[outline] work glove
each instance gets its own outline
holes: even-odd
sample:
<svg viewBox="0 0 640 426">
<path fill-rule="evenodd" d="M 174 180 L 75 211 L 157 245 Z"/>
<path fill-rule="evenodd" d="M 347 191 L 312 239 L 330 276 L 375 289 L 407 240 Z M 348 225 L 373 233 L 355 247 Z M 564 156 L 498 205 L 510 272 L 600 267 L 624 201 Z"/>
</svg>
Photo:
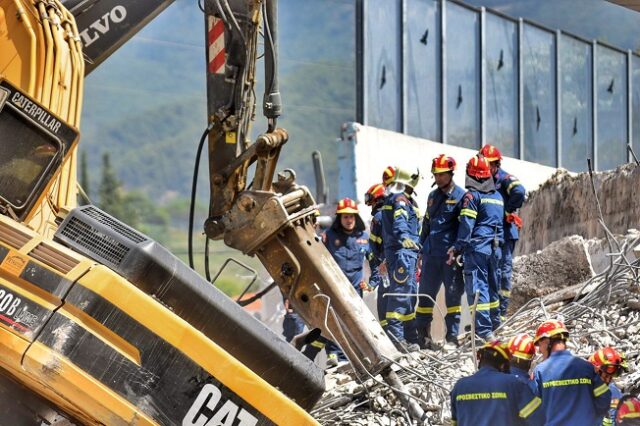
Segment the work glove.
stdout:
<svg viewBox="0 0 640 426">
<path fill-rule="evenodd" d="M 506 221 L 509 223 L 515 224 L 515 225 L 518 229 L 522 229 L 523 223 L 522 219 L 515 213 L 508 213 L 506 216 Z"/>
<path fill-rule="evenodd" d="M 403 238 L 402 244 L 403 248 L 408 249 L 418 250 L 420 248 L 419 247 L 415 241 L 414 241 L 410 238 L 405 238 L 404 240 Z"/>
</svg>

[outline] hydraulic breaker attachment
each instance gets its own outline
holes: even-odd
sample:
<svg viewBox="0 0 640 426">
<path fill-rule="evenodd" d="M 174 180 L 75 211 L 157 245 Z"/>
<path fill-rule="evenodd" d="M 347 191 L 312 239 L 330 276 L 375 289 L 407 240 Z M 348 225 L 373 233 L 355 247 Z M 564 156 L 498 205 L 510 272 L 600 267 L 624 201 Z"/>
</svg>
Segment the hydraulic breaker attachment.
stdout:
<svg viewBox="0 0 640 426">
<path fill-rule="evenodd" d="M 315 217 L 317 210 L 313 199 L 307 188 L 295 184 L 295 176 L 292 171 L 288 170 L 279 175 L 279 181 L 273 184 L 278 193 L 263 191 L 245 191 L 241 192 L 229 213 L 219 220 L 209 219 L 205 225 L 206 234 L 213 239 L 224 230 L 224 243 L 249 255 L 257 255 L 281 289 L 286 294 L 298 313 L 313 327 L 321 328 L 323 336 L 337 342 L 345 353 L 359 376 L 364 377 L 380 372 L 399 354 L 361 298 L 357 294 L 315 232 Z"/>
<path fill-rule="evenodd" d="M 277 0 L 232 0 L 223 2 L 204 0 L 204 7 L 207 30 L 207 88 L 208 92 L 210 184 L 211 195 L 208 218 L 205 224 L 205 234 L 212 239 L 223 239 L 228 246 L 258 257 L 298 312 L 310 326 L 320 328 L 325 337 L 336 341 L 343 349 L 358 374 L 364 377 L 383 370 L 398 353 L 373 315 L 364 304 L 315 233 L 316 204 L 307 188 L 296 185 L 294 171 L 286 171 L 273 182 L 280 151 L 289 138 L 287 132 L 276 125 L 281 111 L 280 96 L 277 80 Z M 265 91 L 263 110 L 268 122 L 267 131 L 250 144 L 250 125 L 253 118 L 254 90 L 256 71 L 257 37 L 261 29 L 264 35 L 265 53 Z M 249 176 L 253 163 L 255 167 L 252 181 Z"/>
</svg>

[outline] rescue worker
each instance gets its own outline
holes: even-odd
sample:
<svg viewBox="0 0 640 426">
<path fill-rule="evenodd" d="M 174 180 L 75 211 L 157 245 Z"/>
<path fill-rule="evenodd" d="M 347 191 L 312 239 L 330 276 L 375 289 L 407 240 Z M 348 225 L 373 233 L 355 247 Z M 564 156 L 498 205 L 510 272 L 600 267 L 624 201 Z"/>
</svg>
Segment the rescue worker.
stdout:
<svg viewBox="0 0 640 426">
<path fill-rule="evenodd" d="M 515 336 L 509 340 L 509 349 L 512 355 L 511 362 L 511 374 L 515 376 L 525 384 L 530 385 L 531 381 L 531 376 L 530 371 L 533 358 L 535 355 L 535 346 L 532 337 L 526 333 L 522 333 Z"/>
<path fill-rule="evenodd" d="M 367 286 L 364 280 L 364 260 L 369 256 L 369 236 L 365 229 L 365 223 L 359 215 L 358 207 L 355 201 L 349 198 L 344 198 L 338 201 L 335 218 L 330 228 L 322 234 L 322 241 L 358 295 L 362 297 L 363 291 Z M 316 354 L 324 347 L 327 353 L 327 366 L 332 367 L 337 365 L 339 361 L 346 361 L 346 357 L 337 345 L 326 337 L 322 336 L 308 346 L 304 353 L 311 359 L 315 359 Z"/>
<path fill-rule="evenodd" d="M 534 368 L 534 388 L 536 393 L 542 400 L 542 407 L 547 419 L 547 425 L 578 426 L 599 424 L 609 408 L 611 397 L 611 393 L 607 385 L 602 380 L 588 361 L 573 355 L 566 347 L 566 342 L 570 334 L 562 322 L 557 320 L 549 320 L 544 322 L 538 327 L 534 338 L 534 342 L 545 360 Z"/>
<path fill-rule="evenodd" d="M 382 213 L 381 208 L 384 203 L 386 192 L 384 184 L 375 184 L 370 187 L 365 194 L 365 204 L 371 207 L 371 214 L 372 218 L 370 226 L 369 239 L 370 252 L 369 257 L 369 263 L 371 271 L 371 275 L 369 279 L 369 286 L 373 288 L 377 288 L 377 310 L 380 323 L 384 329 L 386 326 L 386 299 L 384 295 L 388 285 L 386 277 L 386 270 L 382 234 Z"/>
<path fill-rule="evenodd" d="M 415 187 L 419 180 L 419 175 L 397 168 L 393 180 L 388 187 L 388 194 L 382 207 L 382 236 L 384 251 L 390 283 L 387 295 L 386 307 L 387 332 L 400 351 L 415 351 L 419 350 L 415 321 L 415 294 L 417 289 L 416 276 L 416 264 L 419 250 L 418 239 L 419 211 L 416 203 L 412 196 Z M 407 296 L 397 296 L 402 293 Z"/>
<path fill-rule="evenodd" d="M 613 425 L 615 421 L 617 407 L 619 402 L 623 395 L 621 391 L 614 382 L 612 378 L 620 376 L 623 372 L 628 371 L 628 366 L 624 355 L 611 347 L 606 347 L 597 351 L 588 358 L 594 367 L 596 372 L 600 377 L 608 386 L 611 393 L 611 402 L 608 416 L 603 419 L 602 425 Z"/>
<path fill-rule="evenodd" d="M 364 222 L 360 216 L 356 202 L 349 198 L 343 198 L 338 203 L 335 219 L 331 227 L 322 234 L 322 240 L 334 259 L 358 294 L 362 297 L 364 278 L 364 262 L 370 252 L 369 237 Z"/>
<path fill-rule="evenodd" d="M 387 321 L 386 318 L 386 308 L 387 298 L 383 295 L 387 292 L 389 284 L 387 266 L 384 254 L 384 247 L 382 241 L 382 215 L 381 208 L 387 195 L 386 187 L 393 182 L 397 169 L 395 166 L 388 166 L 383 170 L 382 177 L 382 190 L 377 184 L 371 187 L 365 196 L 365 204 L 369 205 L 367 199 L 373 204 L 371 213 L 372 219 L 370 230 L 370 248 L 372 252 L 370 263 L 373 270 L 377 263 L 377 272 L 369 282 L 371 286 L 377 286 L 377 310 L 380 323 L 382 327 L 386 330 Z"/>
<path fill-rule="evenodd" d="M 508 173 L 501 168 L 502 155 L 498 149 L 491 145 L 485 145 L 480 152 L 489 162 L 491 170 L 491 174 L 494 179 L 496 187 L 504 199 L 504 242 L 502 246 L 502 255 L 500 265 L 500 286 L 499 293 L 501 322 L 506 316 L 511 290 L 512 266 L 513 254 L 517 240 L 519 239 L 519 231 L 522 227 L 522 220 L 517 213 L 524 203 L 526 191 L 524 187 L 516 177 Z"/>
<path fill-rule="evenodd" d="M 616 414 L 615 425 L 626 426 L 640 426 L 640 400 L 634 396 L 626 395 L 620 401 L 618 405 Z"/>
<path fill-rule="evenodd" d="M 459 218 L 460 222 L 456 241 L 448 251 L 449 258 L 448 263 L 453 264 L 458 256 L 462 255 L 464 269 L 464 286 L 470 308 L 474 305 L 475 296 L 478 292 L 478 302 L 475 313 L 475 334 L 486 341 L 494 340 L 493 331 L 499 326 L 498 269 L 500 257 L 500 246 L 503 241 L 503 221 L 504 209 L 502 196 L 496 191 L 487 160 L 483 157 L 475 155 L 467 164 L 465 185 L 467 189 L 463 199 Z"/>
<path fill-rule="evenodd" d="M 420 235 L 420 243 L 422 247 L 422 272 L 419 284 L 419 294 L 428 294 L 431 298 L 419 297 L 416 315 L 419 344 L 422 349 L 436 348 L 432 341 L 430 328 L 433 317 L 434 302 L 443 283 L 445 288 L 445 301 L 447 308 L 445 319 L 446 326 L 445 349 L 455 349 L 458 345 L 458 337 L 461 309 L 461 299 L 464 289 L 462 270 L 457 264 L 447 264 L 448 256 L 447 251 L 453 244 L 457 236 L 462 200 L 465 191 L 454 183 L 453 178 L 456 163 L 454 159 L 443 154 L 433 159 L 431 171 L 434 177 L 437 188 L 430 193 L 427 200 L 427 206 Z"/>
<path fill-rule="evenodd" d="M 484 344 L 477 352 L 479 369 L 475 374 L 458 380 L 451 392 L 451 408 L 453 424 L 459 426 L 481 426 L 518 425 L 522 424 L 537 425 L 544 425 L 544 414 L 540 408 L 541 400 L 533 394 L 531 388 L 512 375 L 508 374 L 511 355 L 506 344 L 497 340 Z"/>
</svg>

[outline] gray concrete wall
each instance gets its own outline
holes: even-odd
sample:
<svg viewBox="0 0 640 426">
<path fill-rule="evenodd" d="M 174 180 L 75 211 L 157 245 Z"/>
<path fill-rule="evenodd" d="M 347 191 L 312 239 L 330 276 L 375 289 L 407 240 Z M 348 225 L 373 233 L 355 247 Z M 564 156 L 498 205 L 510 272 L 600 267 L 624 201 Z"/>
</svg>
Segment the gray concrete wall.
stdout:
<svg viewBox="0 0 640 426">
<path fill-rule="evenodd" d="M 337 199 L 348 196 L 362 203 L 365 191 L 372 185 L 380 182 L 383 170 L 390 165 L 398 166 L 413 171 L 419 168 L 422 178 L 416 189 L 419 206 L 423 213 L 426 205 L 426 200 L 434 182 L 430 169 L 433 158 L 443 153 L 454 158 L 457 163 L 457 170 L 454 175 L 454 181 L 464 189 L 466 163 L 477 151 L 422 139 L 386 130 L 351 123 L 347 126 L 350 132 L 343 132 L 343 138 L 338 141 L 340 182 Z M 529 192 L 536 189 L 555 173 L 557 169 L 530 162 L 506 157 L 502 160 L 504 169 L 518 178 Z"/>
</svg>

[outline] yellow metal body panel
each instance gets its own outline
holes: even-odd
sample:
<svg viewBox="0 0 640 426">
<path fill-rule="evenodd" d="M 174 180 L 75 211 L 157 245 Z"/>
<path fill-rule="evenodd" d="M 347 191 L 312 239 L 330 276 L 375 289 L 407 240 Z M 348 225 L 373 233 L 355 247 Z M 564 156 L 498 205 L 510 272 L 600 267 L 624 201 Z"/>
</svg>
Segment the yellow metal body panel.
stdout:
<svg viewBox="0 0 640 426">
<path fill-rule="evenodd" d="M 73 16 L 57 1 L 53 0 L 46 7 L 44 2 L 35 2 L 23 0 L 0 0 L 0 74 L 72 126 L 78 128 L 80 119 L 83 90 L 84 66 L 81 44 Z M 59 171 L 51 181 L 46 191 L 34 206 L 24 222 L 47 238 L 51 237 L 56 230 L 55 215 L 61 209 L 69 210 L 77 205 L 77 180 L 76 176 L 77 150 L 75 147 L 65 159 Z"/>
<path fill-rule="evenodd" d="M 137 348 L 132 345 L 121 337 L 79 309 L 71 305 L 67 305 L 59 312 L 64 316 L 77 323 L 82 324 L 83 328 L 89 330 L 92 334 L 111 347 L 123 356 L 138 366 L 141 366 L 141 360 L 140 353 Z"/>
<path fill-rule="evenodd" d="M 21 363 L 21 358 L 28 348 L 29 342 L 18 335 L 12 330 L 3 325 L 0 325 L 0 346 L 2 349 L 2 356 L 0 356 L 0 365 L 6 369 L 13 371 L 18 371 L 24 373 L 20 367 Z"/>
<path fill-rule="evenodd" d="M 8 253 L 0 264 L 0 286 L 20 297 L 67 318 L 89 332 L 135 365 L 141 366 L 141 354 L 136 347 L 74 305 L 65 302 L 22 278 L 25 263 L 30 262 L 61 276 L 60 272 L 29 255 L 43 240 L 53 249 L 75 259 L 78 263 L 63 277 L 96 294 L 167 343 L 178 349 L 222 384 L 277 425 L 316 425 L 316 421 L 305 411 L 242 364 L 192 326 L 151 297 L 114 272 L 52 241 L 45 241 L 36 231 L 0 215 L 0 225 L 10 226 L 29 239 L 18 249 L 7 243 L 4 235 L 0 232 L 0 247 L 6 247 Z M 31 336 L 0 322 L 0 365 L 27 386 L 84 422 L 88 423 L 149 425 L 156 423 L 114 390 L 94 378 L 56 350 L 56 346 L 49 347 L 37 341 L 30 345 Z M 8 261 L 10 256 L 21 261 Z"/>
<path fill-rule="evenodd" d="M 97 266 L 81 278 L 78 283 L 103 297 L 121 309 L 127 314 L 173 346 L 179 349 L 223 384 L 275 423 L 281 425 L 316 425 L 317 423 L 309 414 L 246 367 L 190 325 L 150 297 L 104 266 Z"/>
<path fill-rule="evenodd" d="M 84 422 L 91 424 L 118 425 L 157 425 L 155 421 L 142 413 L 134 406 L 100 382 L 92 378 L 63 357 L 59 356 L 49 348 L 37 343 L 30 347 L 24 362 L 23 367 L 46 385 L 50 400 L 54 401 L 59 406 L 65 408 L 68 412 Z"/>
</svg>

